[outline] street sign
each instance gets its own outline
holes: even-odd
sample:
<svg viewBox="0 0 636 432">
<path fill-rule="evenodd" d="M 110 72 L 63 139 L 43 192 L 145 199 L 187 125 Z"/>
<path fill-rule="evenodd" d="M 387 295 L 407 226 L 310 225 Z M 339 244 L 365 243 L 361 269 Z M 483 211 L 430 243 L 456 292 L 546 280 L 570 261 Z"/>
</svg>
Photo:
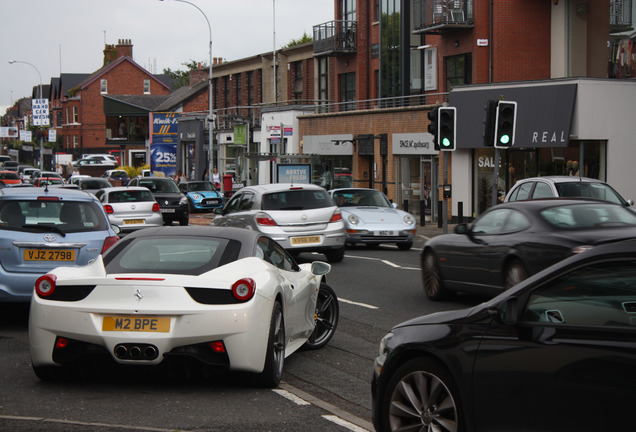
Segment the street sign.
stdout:
<svg viewBox="0 0 636 432">
<path fill-rule="evenodd" d="M 32 99 L 32 121 L 34 126 L 49 126 L 49 103 L 48 99 Z"/>
</svg>

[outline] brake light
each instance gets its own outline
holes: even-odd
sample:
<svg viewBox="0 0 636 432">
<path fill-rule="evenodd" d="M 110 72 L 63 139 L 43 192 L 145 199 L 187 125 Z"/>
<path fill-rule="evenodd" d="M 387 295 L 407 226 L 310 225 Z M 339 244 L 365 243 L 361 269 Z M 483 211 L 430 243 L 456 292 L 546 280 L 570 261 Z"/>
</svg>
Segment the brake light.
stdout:
<svg viewBox="0 0 636 432">
<path fill-rule="evenodd" d="M 39 201 L 60 201 L 60 198 L 56 196 L 38 196 L 37 199 Z M 43 183 L 38 180 L 38 185 L 42 185 L 39 183 Z"/>
<path fill-rule="evenodd" d="M 54 293 L 56 285 L 56 276 L 52 274 L 45 274 L 37 279 L 35 284 L 35 288 L 36 292 L 40 297 L 44 298 L 48 297 Z"/>
<path fill-rule="evenodd" d="M 105 211 L 108 214 L 110 214 L 114 213 L 113 207 L 110 205 L 107 204 L 103 206 Z"/>
<path fill-rule="evenodd" d="M 104 241 L 103 247 L 101 252 L 102 254 L 104 253 L 119 240 L 119 236 L 108 236 Z"/>
<path fill-rule="evenodd" d="M 224 344 L 222 341 L 213 341 L 215 342 L 210 342 L 209 345 L 214 353 L 225 353 L 226 351 Z"/>
<path fill-rule="evenodd" d="M 245 302 L 251 299 L 254 295 L 256 287 L 254 279 L 249 278 L 245 278 L 237 281 L 232 285 L 232 292 L 237 300 Z"/>
<path fill-rule="evenodd" d="M 256 223 L 259 225 L 271 226 L 275 226 L 277 225 L 275 221 L 268 215 L 264 213 L 260 213 L 255 216 Z"/>
<path fill-rule="evenodd" d="M 152 207 L 152 211 L 155 212 L 160 212 L 160 206 L 159 204 L 155 202 Z"/>
<path fill-rule="evenodd" d="M 330 220 L 330 222 L 336 222 L 342 220 L 342 217 L 340 209 L 336 209 Z"/>
<path fill-rule="evenodd" d="M 56 339 L 55 345 L 55 349 L 63 349 L 67 347 L 69 343 L 69 341 L 67 338 L 59 337 L 59 335 Z"/>
</svg>

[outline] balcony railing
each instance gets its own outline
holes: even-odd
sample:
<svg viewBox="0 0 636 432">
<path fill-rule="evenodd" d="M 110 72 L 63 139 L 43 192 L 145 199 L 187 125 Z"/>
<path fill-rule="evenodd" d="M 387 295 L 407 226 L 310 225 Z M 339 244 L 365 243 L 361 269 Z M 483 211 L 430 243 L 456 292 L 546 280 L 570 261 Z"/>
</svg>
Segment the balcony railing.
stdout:
<svg viewBox="0 0 636 432">
<path fill-rule="evenodd" d="M 632 13 L 632 0 L 610 0 L 610 34 L 619 33 L 633 30 Z"/>
<path fill-rule="evenodd" d="M 451 30 L 473 27 L 473 0 L 414 0 L 413 5 L 413 11 L 414 33 L 438 33 Z"/>
<path fill-rule="evenodd" d="M 355 21 L 331 21 L 313 27 L 314 55 L 325 55 L 346 54 L 356 52 L 357 46 L 357 25 Z"/>
</svg>

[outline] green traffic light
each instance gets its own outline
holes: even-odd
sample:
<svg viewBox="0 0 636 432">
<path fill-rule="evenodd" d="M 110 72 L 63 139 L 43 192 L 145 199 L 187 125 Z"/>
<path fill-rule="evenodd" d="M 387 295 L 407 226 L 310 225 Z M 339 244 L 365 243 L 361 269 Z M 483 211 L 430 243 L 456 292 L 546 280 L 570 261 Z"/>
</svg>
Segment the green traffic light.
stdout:
<svg viewBox="0 0 636 432">
<path fill-rule="evenodd" d="M 500 143 L 504 144 L 508 144 L 510 140 L 510 136 L 508 135 L 502 135 L 500 138 Z"/>
<path fill-rule="evenodd" d="M 450 139 L 445 137 L 442 141 L 442 145 L 445 147 L 450 147 L 451 144 Z"/>
</svg>

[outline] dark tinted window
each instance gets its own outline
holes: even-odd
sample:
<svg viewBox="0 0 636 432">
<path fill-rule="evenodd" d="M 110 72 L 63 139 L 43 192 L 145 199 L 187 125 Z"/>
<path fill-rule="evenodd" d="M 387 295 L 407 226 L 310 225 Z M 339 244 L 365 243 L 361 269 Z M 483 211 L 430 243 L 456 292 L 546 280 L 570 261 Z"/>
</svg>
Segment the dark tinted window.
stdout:
<svg viewBox="0 0 636 432">
<path fill-rule="evenodd" d="M 300 189 L 298 190 L 292 190 L 270 193 L 263 195 L 262 210 L 304 210 L 328 207 L 334 206 L 333 202 L 325 190 L 306 190 Z"/>
<path fill-rule="evenodd" d="M 17 225 L 26 230 L 46 231 L 48 227 L 66 232 L 74 232 L 106 230 L 108 224 L 99 205 L 91 202 L 82 202 L 29 200 L 19 201 L 0 201 L 0 212 L 1 228 L 15 229 Z"/>
<path fill-rule="evenodd" d="M 574 182 L 561 183 L 557 183 L 556 187 L 560 197 L 577 197 L 590 198 L 607 201 L 619 204 L 625 204 L 625 200 L 612 188 L 608 185 L 603 183 L 594 183 L 590 182 L 572 181 Z"/>
</svg>

